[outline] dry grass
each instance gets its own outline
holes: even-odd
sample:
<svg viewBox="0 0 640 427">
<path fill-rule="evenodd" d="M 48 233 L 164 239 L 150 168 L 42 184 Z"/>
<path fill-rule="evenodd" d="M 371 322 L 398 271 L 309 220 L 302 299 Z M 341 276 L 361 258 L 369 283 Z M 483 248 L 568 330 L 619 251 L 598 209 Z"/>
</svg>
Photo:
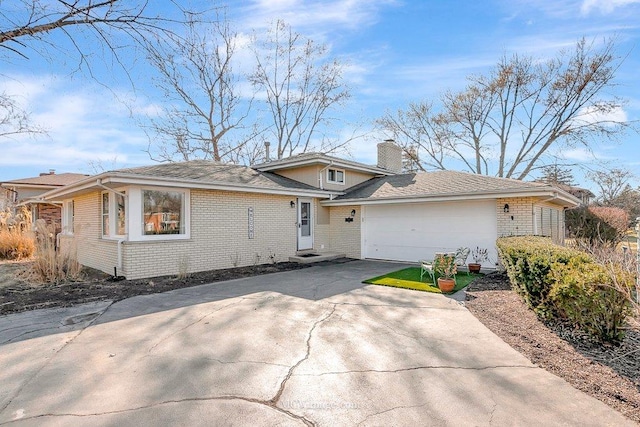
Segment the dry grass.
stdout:
<svg viewBox="0 0 640 427">
<path fill-rule="evenodd" d="M 48 227 L 43 220 L 36 220 L 36 243 L 35 258 L 30 270 L 27 273 L 30 279 L 39 283 L 58 283 L 69 280 L 80 280 L 82 277 L 82 266 L 77 262 L 76 249 L 74 245 L 67 248 L 56 250 L 55 243 L 55 235 L 51 227 Z"/>
<path fill-rule="evenodd" d="M 14 260 L 18 260 L 30 258 L 35 253 L 35 243 L 33 233 L 28 231 L 21 231 L 15 228 L 10 230 L 6 229 L 0 229 L 0 259 Z"/>
<path fill-rule="evenodd" d="M 8 209 L 0 212 L 0 259 L 14 260 L 18 260 L 30 258 L 34 254 L 35 248 L 35 242 L 33 233 L 29 230 L 31 219 L 30 211 L 23 207 L 15 215 Z"/>
</svg>

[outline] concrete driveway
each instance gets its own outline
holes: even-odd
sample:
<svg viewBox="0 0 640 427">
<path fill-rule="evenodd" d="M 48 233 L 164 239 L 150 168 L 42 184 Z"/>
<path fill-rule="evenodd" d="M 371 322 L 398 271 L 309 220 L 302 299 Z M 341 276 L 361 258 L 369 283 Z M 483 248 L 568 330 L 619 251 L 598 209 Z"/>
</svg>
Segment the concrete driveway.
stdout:
<svg viewBox="0 0 640 427">
<path fill-rule="evenodd" d="M 190 288 L 161 294 L 136 297 L 113 304 L 99 303 L 64 309 L 53 309 L 0 317 L 0 425 L 326 425 L 574 425 L 578 426 L 635 425 L 622 415 L 534 365 L 490 332 L 455 300 L 439 295 L 361 284 L 361 280 L 400 268 L 397 264 L 357 261 L 346 264 L 323 266 Z"/>
</svg>

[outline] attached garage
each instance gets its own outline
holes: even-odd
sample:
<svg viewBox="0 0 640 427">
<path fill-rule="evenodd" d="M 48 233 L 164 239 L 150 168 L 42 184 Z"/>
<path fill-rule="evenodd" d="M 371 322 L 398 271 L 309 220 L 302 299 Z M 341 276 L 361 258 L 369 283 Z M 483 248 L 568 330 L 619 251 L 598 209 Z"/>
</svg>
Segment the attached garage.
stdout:
<svg viewBox="0 0 640 427">
<path fill-rule="evenodd" d="M 521 181 L 453 171 L 410 173 L 377 177 L 353 187 L 344 194 L 320 203 L 332 210 L 331 230 L 331 245 L 354 257 L 409 262 L 413 263 L 421 259 L 433 259 L 436 252 L 452 252 L 461 247 L 489 249 L 489 260 L 483 263 L 485 267 L 493 267 L 497 261 L 496 239 L 503 236 L 548 235 L 561 242 L 564 232 L 564 209 L 577 206 L 580 202 L 575 197 L 549 184 Z"/>
<path fill-rule="evenodd" d="M 498 235 L 496 199 L 485 200 L 413 203 L 395 203 L 363 206 L 362 217 L 362 257 L 367 258 L 414 262 L 420 259 L 432 259 L 435 252 L 452 251 L 459 247 L 482 247 L 491 249 L 490 259 L 495 260 L 495 242 Z"/>
</svg>

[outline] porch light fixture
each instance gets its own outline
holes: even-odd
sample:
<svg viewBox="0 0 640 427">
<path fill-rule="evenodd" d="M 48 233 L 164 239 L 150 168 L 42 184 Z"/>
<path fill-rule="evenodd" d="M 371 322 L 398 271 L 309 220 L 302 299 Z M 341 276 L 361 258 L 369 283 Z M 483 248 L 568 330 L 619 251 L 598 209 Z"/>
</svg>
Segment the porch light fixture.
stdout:
<svg viewBox="0 0 640 427">
<path fill-rule="evenodd" d="M 290 201 L 290 206 L 291 208 L 295 208 L 295 206 L 296 206 L 294 201 L 292 201 L 294 200 Z"/>
<path fill-rule="evenodd" d="M 357 210 L 353 209 L 352 210 L 350 214 L 350 215 L 352 218 L 355 217 L 356 211 Z"/>
<path fill-rule="evenodd" d="M 509 204 L 505 204 L 503 209 L 504 213 L 509 213 L 510 209 Z"/>
</svg>

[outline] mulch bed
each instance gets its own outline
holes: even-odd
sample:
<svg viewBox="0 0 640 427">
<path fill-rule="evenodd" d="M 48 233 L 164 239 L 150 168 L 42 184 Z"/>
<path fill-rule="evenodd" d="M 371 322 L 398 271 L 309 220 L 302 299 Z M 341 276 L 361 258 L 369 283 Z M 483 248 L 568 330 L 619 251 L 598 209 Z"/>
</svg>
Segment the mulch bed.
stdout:
<svg viewBox="0 0 640 427">
<path fill-rule="evenodd" d="M 492 273 L 473 282 L 467 289 L 466 307 L 484 324 L 498 336 L 537 365 L 562 378 L 576 388 L 596 398 L 620 412 L 632 420 L 640 423 L 640 335 L 637 331 L 628 333 L 622 344 L 618 346 L 604 345 L 594 342 L 586 335 L 565 324 L 559 323 L 545 324 L 528 308 L 511 288 L 507 276 L 503 273 Z"/>
<path fill-rule="evenodd" d="M 44 308 L 72 306 L 83 303 L 102 300 L 110 300 L 117 301 L 139 295 L 157 293 L 209 283 L 265 274 L 301 269 L 317 265 L 332 263 L 342 263 L 352 261 L 349 257 L 309 264 L 302 264 L 291 262 L 284 262 L 201 272 L 191 274 L 187 277 L 166 276 L 147 279 L 114 281 L 112 277 L 100 271 L 84 268 L 84 280 L 54 285 L 35 285 L 23 282 L 12 283 L 8 286 L 0 286 L 0 315 Z M 24 268 L 28 268 L 28 264 L 24 264 Z"/>
</svg>

